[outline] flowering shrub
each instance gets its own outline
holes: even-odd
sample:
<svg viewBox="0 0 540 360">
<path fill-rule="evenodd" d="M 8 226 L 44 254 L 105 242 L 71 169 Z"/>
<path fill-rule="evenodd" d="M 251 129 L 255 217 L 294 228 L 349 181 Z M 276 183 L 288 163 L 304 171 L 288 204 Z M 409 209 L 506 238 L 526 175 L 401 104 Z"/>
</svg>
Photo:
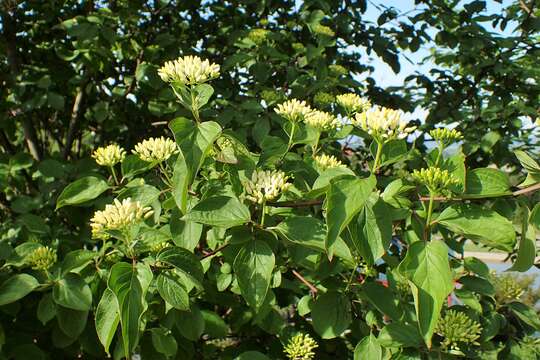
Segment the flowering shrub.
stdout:
<svg viewBox="0 0 540 360">
<path fill-rule="evenodd" d="M 101 168 L 68 184 L 56 200 L 56 211 L 68 213 L 77 206 L 88 210 L 87 217 L 72 220 L 79 233 L 91 232 L 91 242 L 67 252 L 63 244 L 39 239 L 3 249 L 5 279 L 0 286 L 0 303 L 7 347 L 24 340 L 30 352 L 41 346 L 56 357 L 115 358 L 171 359 L 206 358 L 229 359 L 338 359 L 509 358 L 539 350 L 532 336 L 540 327 L 540 320 L 533 309 L 519 301 L 520 291 L 500 291 L 485 262 L 462 255 L 465 242 L 472 242 L 512 254 L 512 270 L 525 271 L 534 265 L 536 232 L 540 218 L 534 195 L 540 176 L 540 166 L 525 152 L 515 152 L 529 176 L 513 193 L 506 173 L 494 168 L 468 169 L 462 151 L 448 149 L 462 138 L 458 130 L 437 129 L 429 133 L 437 145 L 422 158 L 408 140 L 417 130 L 400 111 L 378 106 L 355 94 L 340 94 L 325 110 L 316 109 L 303 100 L 289 99 L 273 106 L 261 101 L 271 119 L 282 128 L 256 144 L 222 125 L 220 114 L 207 119 L 202 111 L 215 93 L 210 81 L 220 75 L 220 66 L 196 57 L 188 56 L 166 63 L 159 71 L 160 78 L 169 84 L 179 103 L 191 116 L 173 118 L 167 126 L 174 137 L 144 138 L 130 152 L 116 144 L 97 148 L 91 156 Z M 366 162 L 355 163 L 344 149 L 346 140 L 361 139 L 371 156 Z M 9 334 L 6 319 L 36 326 L 16 325 L 18 336 Z M 312 30 L 321 36 L 332 36 L 322 25 Z M 257 42 L 265 41 L 265 34 L 255 33 Z M 51 342 L 40 341 L 48 331 Z"/>
</svg>

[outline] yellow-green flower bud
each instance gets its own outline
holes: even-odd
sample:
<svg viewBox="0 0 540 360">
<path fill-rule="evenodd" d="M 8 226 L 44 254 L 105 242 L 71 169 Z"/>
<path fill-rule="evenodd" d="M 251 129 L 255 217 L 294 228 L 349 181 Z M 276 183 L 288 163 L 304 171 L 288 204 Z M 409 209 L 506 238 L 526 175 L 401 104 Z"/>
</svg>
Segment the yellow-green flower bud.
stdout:
<svg viewBox="0 0 540 360">
<path fill-rule="evenodd" d="M 333 95 L 329 93 L 320 91 L 316 93 L 313 100 L 314 104 L 322 108 L 325 108 L 334 102 L 334 98 L 335 99 Z"/>
<path fill-rule="evenodd" d="M 446 146 L 454 142 L 462 139 L 463 137 L 461 132 L 457 130 L 453 129 L 452 130 L 445 128 L 438 128 L 430 131 L 429 133 L 432 138 L 436 141 Z"/>
<path fill-rule="evenodd" d="M 274 90 L 263 90 L 260 95 L 263 100 L 268 104 L 266 105 L 270 105 L 280 100 L 282 97 L 280 93 Z"/>
<path fill-rule="evenodd" d="M 496 301 L 500 304 L 505 304 L 514 301 L 519 300 L 524 293 L 524 289 L 515 280 L 512 276 L 505 275 L 499 276 L 495 275 L 493 281 L 495 288 L 495 297 Z"/>
<path fill-rule="evenodd" d="M 424 168 L 420 170 L 414 170 L 412 174 L 413 177 L 417 182 L 426 186 L 430 192 L 436 193 L 440 193 L 441 191 L 445 190 L 450 186 L 458 183 L 457 179 L 456 179 L 450 174 L 448 170 L 443 170 L 437 167 L 430 167 L 428 168 Z"/>
<path fill-rule="evenodd" d="M 257 45 L 261 45 L 262 44 L 266 41 L 268 36 L 270 32 L 269 30 L 263 29 L 257 28 L 259 29 L 254 29 L 250 30 L 247 37 Z"/>
<path fill-rule="evenodd" d="M 255 170 L 252 175 L 252 178 L 244 183 L 246 194 L 246 198 L 251 201 L 260 204 L 266 201 L 270 201 L 276 199 L 280 194 L 288 189 L 292 184 L 286 181 L 290 178 L 281 171 L 274 170 L 274 171 Z"/>
<path fill-rule="evenodd" d="M 96 211 L 90 221 L 91 221 L 92 234 L 94 238 L 106 238 L 107 236 L 106 230 L 121 230 L 126 228 L 131 225 L 136 223 L 151 216 L 153 212 L 150 207 L 142 207 L 139 201 L 133 201 L 129 198 L 127 198 L 122 201 L 115 199 L 113 204 L 107 204 L 104 210 Z"/>
<path fill-rule="evenodd" d="M 318 346 L 317 342 L 307 334 L 299 333 L 291 338 L 288 342 L 284 348 L 284 352 L 289 360 L 311 360 L 315 359 L 315 353 L 314 351 Z"/>
<path fill-rule="evenodd" d="M 367 99 L 363 98 L 356 94 L 352 93 L 346 93 L 348 94 L 337 95 L 336 100 L 337 104 L 345 110 L 347 114 L 350 114 L 367 111 L 371 106 L 371 102 Z"/>
<path fill-rule="evenodd" d="M 306 115 L 313 111 L 308 104 L 304 101 L 300 101 L 296 99 L 291 99 L 279 105 L 274 109 L 276 113 L 289 121 L 293 122 L 297 122 L 303 120 Z"/>
<path fill-rule="evenodd" d="M 157 253 L 166 248 L 170 245 L 167 241 L 163 241 L 165 242 L 160 242 L 153 245 L 150 250 L 153 253 Z"/>
<path fill-rule="evenodd" d="M 167 62 L 157 71 L 162 80 L 169 83 L 184 85 L 190 85 L 201 84 L 218 77 L 220 72 L 220 66 L 214 63 L 210 63 L 209 60 L 203 60 L 197 56 L 184 56 L 172 61 Z"/>
<path fill-rule="evenodd" d="M 435 330 L 435 332 L 443 338 L 441 345 L 443 349 L 460 350 L 459 346 L 462 344 L 469 345 L 480 345 L 477 341 L 482 331 L 481 325 L 477 322 L 468 317 L 465 313 L 459 312 L 451 309 L 446 312 L 444 316 L 440 318 Z"/>
<path fill-rule="evenodd" d="M 47 246 L 41 246 L 30 253 L 26 259 L 27 263 L 35 270 L 47 270 L 55 264 L 57 260 L 57 251 Z"/>
<path fill-rule="evenodd" d="M 415 127 L 410 127 L 407 122 L 403 118 L 403 113 L 399 110 L 395 110 L 378 106 L 373 106 L 370 110 L 358 113 L 351 120 L 352 123 L 366 132 L 374 138 L 378 143 L 387 142 L 396 139 L 404 139 L 417 128 Z"/>
<path fill-rule="evenodd" d="M 291 46 L 295 52 L 301 52 L 305 51 L 305 46 L 301 43 L 293 43 Z"/>
<path fill-rule="evenodd" d="M 312 26 L 312 30 L 316 35 L 320 35 L 324 36 L 333 37 L 335 36 L 335 32 L 329 27 L 324 25 L 318 24 L 314 24 L 316 25 Z"/>
<path fill-rule="evenodd" d="M 314 160 L 317 167 L 320 171 L 323 171 L 330 168 L 342 167 L 346 166 L 343 163 L 334 156 L 330 155 L 323 154 L 314 157 Z"/>
<path fill-rule="evenodd" d="M 336 64 L 331 64 L 333 65 L 329 65 L 329 70 L 332 75 L 337 77 L 348 74 L 348 71 L 344 66 Z"/>
<path fill-rule="evenodd" d="M 137 144 L 132 152 L 136 155 L 142 160 L 148 162 L 161 162 L 166 161 L 169 157 L 178 152 L 178 148 L 176 144 L 173 140 L 167 138 L 163 137 L 157 138 L 150 138 L 143 141 Z"/>
<path fill-rule="evenodd" d="M 110 167 L 114 166 L 114 165 L 123 161 L 125 157 L 125 150 L 116 144 L 110 144 L 110 145 L 98 148 L 93 152 L 92 156 L 95 160 L 98 165 Z"/>
<path fill-rule="evenodd" d="M 339 128 L 340 123 L 338 119 L 333 115 L 327 112 L 322 111 L 318 110 L 313 110 L 304 117 L 304 122 L 308 125 L 320 131 L 327 131 Z"/>
</svg>

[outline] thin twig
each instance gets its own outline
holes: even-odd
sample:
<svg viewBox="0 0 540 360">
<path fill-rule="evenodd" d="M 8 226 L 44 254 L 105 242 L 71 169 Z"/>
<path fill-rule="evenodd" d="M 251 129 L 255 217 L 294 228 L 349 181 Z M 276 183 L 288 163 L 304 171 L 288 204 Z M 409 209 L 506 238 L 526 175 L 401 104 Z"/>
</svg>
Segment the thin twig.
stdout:
<svg viewBox="0 0 540 360">
<path fill-rule="evenodd" d="M 304 284 L 309 288 L 312 296 L 314 297 L 317 295 L 318 289 L 314 286 L 299 273 L 295 270 L 292 270 L 292 273 Z"/>
<path fill-rule="evenodd" d="M 269 206 L 276 207 L 293 207 L 291 208 L 305 207 L 319 205 L 323 204 L 323 200 L 319 199 L 315 199 L 313 200 L 309 200 L 289 201 L 271 202 L 267 202 L 268 207 Z"/>
<path fill-rule="evenodd" d="M 63 153 L 63 158 L 67 159 L 71 153 L 71 150 L 77 128 L 77 124 L 80 117 L 81 109 L 84 96 L 84 89 L 86 85 L 85 80 L 77 89 L 72 110 L 67 132 L 65 145 Z"/>
<path fill-rule="evenodd" d="M 212 256 L 226 248 L 231 243 L 225 243 L 214 250 L 210 252 L 204 254 L 201 258 L 201 260 Z"/>
</svg>

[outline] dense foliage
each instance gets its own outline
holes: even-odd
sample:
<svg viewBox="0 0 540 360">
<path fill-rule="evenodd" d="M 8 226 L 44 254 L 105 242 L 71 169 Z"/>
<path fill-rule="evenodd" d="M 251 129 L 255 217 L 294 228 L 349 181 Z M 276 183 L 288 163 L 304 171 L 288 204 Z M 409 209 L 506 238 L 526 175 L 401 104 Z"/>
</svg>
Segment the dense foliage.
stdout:
<svg viewBox="0 0 540 360">
<path fill-rule="evenodd" d="M 471 243 L 509 253 L 514 271 L 524 272 L 534 265 L 540 214 L 535 191 L 540 188 L 540 167 L 529 153 L 514 148 L 533 149 L 536 139 L 522 124 L 537 115 L 539 87 L 533 75 L 539 25 L 535 3 L 510 5 L 504 14 L 486 15 L 484 1 L 471 1 L 462 8 L 444 1 L 422 1 L 419 12 L 404 18 L 393 9 L 383 9 L 377 25 L 362 20 L 365 2 L 334 1 L 154 2 L 22 2 L 2 2 L 2 74 L 0 196 L 2 220 L 0 235 L 0 290 L 1 358 L 16 359 L 132 357 L 136 353 L 144 359 L 189 358 L 248 359 L 423 359 L 428 358 L 535 359 L 540 351 L 535 334 L 540 325 L 535 309 L 524 302 L 524 289 L 509 278 L 497 276 L 479 259 L 463 257 L 465 245 Z M 362 64 L 362 49 L 374 52 L 398 72 L 400 51 L 413 51 L 434 41 L 440 50 L 431 57 L 445 69 L 434 70 L 433 77 L 413 76 L 414 87 L 382 90 L 369 77 L 362 83 L 354 79 L 371 70 Z M 481 24 L 489 21 L 500 27 L 517 23 L 519 37 L 506 37 L 487 32 Z M 418 104 L 431 111 L 425 123 L 409 121 L 399 109 L 411 110 Z"/>
</svg>

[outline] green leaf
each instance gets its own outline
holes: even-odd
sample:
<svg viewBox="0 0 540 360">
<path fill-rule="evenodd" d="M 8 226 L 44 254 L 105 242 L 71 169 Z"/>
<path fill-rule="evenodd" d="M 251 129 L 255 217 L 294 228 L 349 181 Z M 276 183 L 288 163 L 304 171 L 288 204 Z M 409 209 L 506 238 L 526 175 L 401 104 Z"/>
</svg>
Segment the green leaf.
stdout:
<svg viewBox="0 0 540 360">
<path fill-rule="evenodd" d="M 44 325 L 55 317 L 56 313 L 56 309 L 55 304 L 52 297 L 52 294 L 46 293 L 40 300 L 38 304 L 37 313 L 37 317 L 41 322 Z"/>
<path fill-rule="evenodd" d="M 377 338 L 373 334 L 369 334 L 371 335 L 365 337 L 359 342 L 355 348 L 354 353 L 354 360 L 362 360 L 366 359 L 373 360 L 383 360 L 383 350 L 381 346 L 377 341 Z"/>
<path fill-rule="evenodd" d="M 491 296 L 495 295 L 495 289 L 492 283 L 489 281 L 480 277 L 469 275 L 465 275 L 467 276 L 463 276 L 459 279 L 459 283 L 463 285 L 462 289 L 472 291 L 484 295 Z"/>
<path fill-rule="evenodd" d="M 194 305 L 191 307 L 191 311 L 182 311 L 178 313 L 177 321 L 176 324 L 180 333 L 189 340 L 193 341 L 197 341 L 203 333 L 205 328 L 205 324 L 203 316 L 198 306 Z"/>
<path fill-rule="evenodd" d="M 89 310 L 92 304 L 92 294 L 90 288 L 82 278 L 78 274 L 72 273 L 68 273 L 63 278 L 56 282 L 53 288 L 53 298 L 56 303 L 70 309 L 82 311 L 86 311 Z"/>
<path fill-rule="evenodd" d="M 392 219 L 388 216 L 391 211 L 388 205 L 378 197 L 379 196 L 375 194 L 366 201 L 357 218 L 356 222 L 349 225 L 351 235 L 352 245 L 357 252 L 369 265 L 373 265 L 379 259 L 384 255 L 390 244 L 392 233 Z"/>
<path fill-rule="evenodd" d="M 469 239 L 480 242 L 488 246 L 505 251 L 510 252 L 515 244 L 516 237 L 513 225 L 509 220 L 492 210 L 483 208 L 477 205 L 469 204 L 454 204 L 444 210 L 439 216 L 436 221 L 441 225 L 452 231 Z"/>
<path fill-rule="evenodd" d="M 108 288 L 104 291 L 95 313 L 95 326 L 98 338 L 103 346 L 106 353 L 109 354 L 109 348 L 117 329 L 120 319 L 120 314 L 117 300 L 115 294 Z"/>
<path fill-rule="evenodd" d="M 385 347 L 393 347 L 397 348 L 402 347 L 420 347 L 423 341 L 418 331 L 417 327 L 409 324 L 405 324 L 397 322 L 395 322 L 385 326 L 380 332 L 377 341 L 378 339 L 379 344 Z"/>
<path fill-rule="evenodd" d="M 250 221 L 251 217 L 250 216 L 249 208 L 240 202 L 236 197 L 220 196 L 216 196 L 203 200 L 193 207 L 181 220 L 191 221 L 207 225 L 228 228 L 245 224 Z"/>
<path fill-rule="evenodd" d="M 312 190 L 308 193 L 307 197 L 312 198 L 318 197 L 326 192 L 331 180 L 335 178 L 347 175 L 351 176 L 355 175 L 353 171 L 347 167 L 335 167 L 324 170 L 317 178 L 312 186 Z"/>
<path fill-rule="evenodd" d="M 198 244 L 202 234 L 203 229 L 203 225 L 199 223 L 192 221 L 186 221 L 181 219 L 180 213 L 178 209 L 174 209 L 171 213 L 169 222 L 172 239 L 175 245 L 193 251 Z"/>
<path fill-rule="evenodd" d="M 312 216 L 292 216 L 294 217 L 289 217 L 275 227 L 270 229 L 275 230 L 285 239 L 293 243 L 304 247 L 322 252 L 326 251 L 325 245 L 326 233 L 326 227 L 324 223 L 318 219 Z M 332 248 L 335 255 L 343 259 L 352 261 L 352 256 L 345 242 L 339 237 Z"/>
<path fill-rule="evenodd" d="M 178 349 L 178 345 L 174 337 L 170 331 L 166 329 L 160 328 L 149 329 L 151 333 L 152 343 L 154 347 L 158 352 L 163 354 L 168 357 L 172 357 L 172 356 L 176 355 Z"/>
<path fill-rule="evenodd" d="M 88 311 L 80 311 L 66 308 L 61 306 L 57 306 L 56 308 L 58 324 L 63 333 L 72 338 L 77 338 L 85 329 L 88 318 Z"/>
<path fill-rule="evenodd" d="M 156 260 L 174 267 L 183 274 L 187 276 L 198 288 L 202 289 L 203 287 L 202 283 L 204 276 L 203 268 L 200 261 L 196 256 L 186 249 L 173 246 L 175 247 L 168 247 L 164 249 L 157 255 Z"/>
<path fill-rule="evenodd" d="M 275 263 L 275 257 L 270 247 L 264 241 L 254 239 L 243 246 L 235 259 L 233 266 L 240 290 L 242 295 L 246 301 L 252 308 L 257 309 L 262 306 L 266 297 L 272 277 L 272 273 Z"/>
<path fill-rule="evenodd" d="M 399 321 L 403 316 L 403 310 L 399 306 L 394 295 L 391 290 L 376 282 L 366 282 L 362 287 L 363 294 L 374 307 L 378 309 L 381 313 L 386 315 L 390 317 L 393 321 Z"/>
<path fill-rule="evenodd" d="M 0 287 L 0 306 L 8 304 L 16 301 L 26 296 L 36 288 L 39 286 L 39 282 L 32 276 L 27 274 L 18 274 L 11 277 L 4 282 Z"/>
<path fill-rule="evenodd" d="M 221 127 L 217 123 L 210 121 L 204 122 L 200 124 L 195 124 L 191 120 L 184 118 L 175 118 L 169 125 L 181 150 L 176 161 L 173 172 L 173 194 L 178 206 L 185 215 L 187 208 L 188 190 L 208 153 L 211 149 L 215 140 L 218 138 L 221 132 Z"/>
<path fill-rule="evenodd" d="M 536 331 L 540 331 L 540 319 L 536 311 L 531 307 L 523 303 L 519 302 L 512 302 L 506 305 L 520 321 L 536 330 Z"/>
<path fill-rule="evenodd" d="M 381 159 L 380 166 L 386 166 L 397 162 L 405 158 L 408 152 L 407 149 L 407 144 L 405 140 L 392 140 L 392 141 L 385 143 L 381 155 Z M 373 157 L 375 157 L 377 150 L 377 144 L 374 140 L 370 146 L 370 151 Z"/>
<path fill-rule="evenodd" d="M 356 214 L 360 211 L 376 185 L 376 180 L 374 176 L 364 179 L 346 176 L 332 180 L 327 191 L 326 200 L 326 214 L 327 230 L 326 243 L 325 243 L 329 258 L 332 258 L 331 248 L 341 233 Z"/>
<path fill-rule="evenodd" d="M 96 198 L 105 191 L 109 189 L 108 183 L 102 178 L 94 176 L 88 176 L 77 180 L 67 186 L 64 189 L 57 199 L 56 210 L 67 205 L 75 205 L 87 202 Z"/>
<path fill-rule="evenodd" d="M 509 180 L 506 174 L 499 170 L 491 168 L 479 168 L 468 171 L 466 175 L 466 180 L 465 191 L 462 197 L 473 198 L 482 198 L 503 196 L 511 194 Z"/>
<path fill-rule="evenodd" d="M 126 156 L 121 165 L 122 176 L 127 179 L 131 178 L 137 175 L 145 172 L 151 168 L 156 165 L 142 160 L 136 155 L 131 154 Z"/>
<path fill-rule="evenodd" d="M 404 259 L 400 264 L 398 268 L 399 272 L 409 280 L 414 298 L 419 330 L 429 348 L 431 345 L 431 338 L 440 315 L 441 308 L 447 296 L 454 289 L 452 273 L 448 261 L 448 248 L 444 242 L 439 240 L 434 240 L 428 243 L 422 242 L 415 242 L 410 246 Z"/>
<path fill-rule="evenodd" d="M 530 157 L 526 152 L 519 150 L 514 151 L 514 152 L 519 161 L 528 174 L 524 182 L 519 185 L 521 187 L 529 186 L 540 182 L 540 167 L 537 162 Z"/>
<path fill-rule="evenodd" d="M 225 321 L 219 315 L 212 311 L 202 310 L 202 314 L 205 322 L 205 333 L 209 335 L 210 337 L 215 338 L 225 338 L 229 333 L 229 327 Z"/>
<path fill-rule="evenodd" d="M 537 203 L 532 210 L 529 217 L 529 223 L 537 229 L 535 230 L 540 230 L 540 203 Z"/>
<path fill-rule="evenodd" d="M 70 252 L 65 256 L 61 267 L 63 276 L 64 275 L 74 270 L 77 270 L 82 268 L 89 264 L 96 255 L 96 252 L 91 251 L 83 249 L 78 249 L 80 250 L 75 250 Z"/>
<path fill-rule="evenodd" d="M 179 310 L 189 310 L 189 297 L 185 287 L 182 283 L 181 278 L 176 275 L 173 271 L 165 271 L 158 275 L 156 283 L 157 289 L 162 298 L 169 304 L 173 307 Z"/>
<path fill-rule="evenodd" d="M 138 344 L 140 325 L 145 306 L 144 304 L 143 289 L 138 277 L 138 268 L 123 262 L 114 264 L 111 269 L 108 281 L 108 287 L 114 294 L 116 298 L 120 315 L 121 332 L 123 343 L 123 347 L 126 358 L 130 358 L 133 351 Z"/>
<path fill-rule="evenodd" d="M 340 336 L 349 326 L 351 322 L 351 313 L 350 302 L 348 298 L 342 294 L 332 291 L 319 295 L 313 303 L 311 312 L 313 321 L 313 326 L 316 332 L 324 339 L 331 339 Z"/>
<path fill-rule="evenodd" d="M 201 109 L 204 105 L 206 105 L 214 92 L 214 90 L 212 86 L 208 84 L 199 84 L 194 88 L 195 98 L 195 103 L 197 110 Z"/>
<path fill-rule="evenodd" d="M 513 265 L 508 271 L 514 271 L 525 272 L 531 268 L 534 264 L 536 256 L 536 230 L 529 220 L 530 217 L 528 208 L 523 205 L 522 226 L 520 237 L 519 247 L 516 258 Z"/>
</svg>

